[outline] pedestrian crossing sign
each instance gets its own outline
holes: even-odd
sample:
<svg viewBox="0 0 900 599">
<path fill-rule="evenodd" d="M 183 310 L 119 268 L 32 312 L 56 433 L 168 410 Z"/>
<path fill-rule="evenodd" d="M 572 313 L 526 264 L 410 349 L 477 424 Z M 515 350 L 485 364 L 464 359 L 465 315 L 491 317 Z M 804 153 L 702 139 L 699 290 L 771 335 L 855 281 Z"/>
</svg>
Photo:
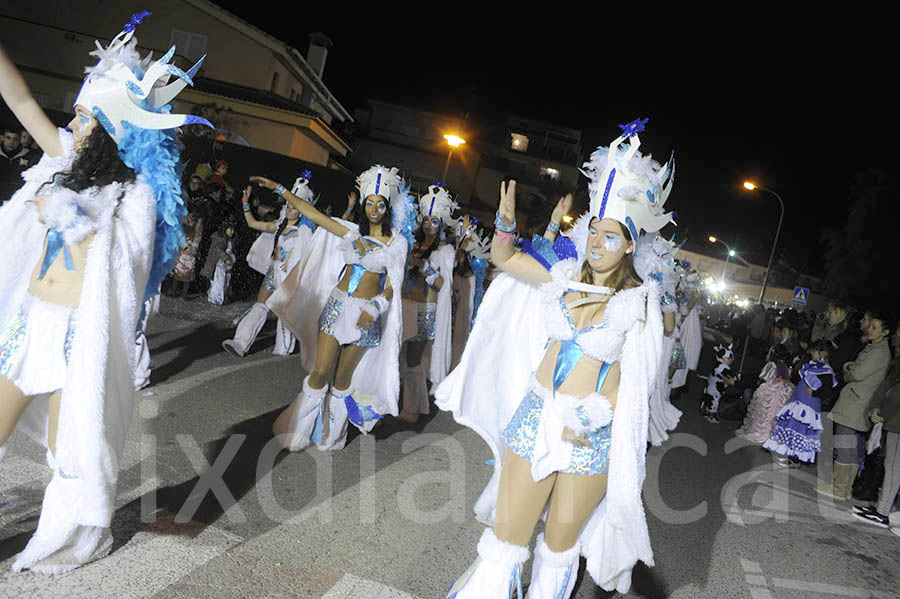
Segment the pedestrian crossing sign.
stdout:
<svg viewBox="0 0 900 599">
<path fill-rule="evenodd" d="M 794 289 L 792 297 L 792 303 L 804 305 L 808 304 L 809 293 L 809 289 L 797 286 Z"/>
</svg>

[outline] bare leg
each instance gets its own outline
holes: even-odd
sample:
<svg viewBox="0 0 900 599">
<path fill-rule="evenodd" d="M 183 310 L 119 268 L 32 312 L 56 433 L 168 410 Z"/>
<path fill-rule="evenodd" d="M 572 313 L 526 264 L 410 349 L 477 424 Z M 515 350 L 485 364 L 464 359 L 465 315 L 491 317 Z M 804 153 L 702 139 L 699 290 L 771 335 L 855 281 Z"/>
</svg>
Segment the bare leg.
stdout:
<svg viewBox="0 0 900 599">
<path fill-rule="evenodd" d="M 531 463 L 507 449 L 503 459 L 494 527 L 494 533 L 499 540 L 523 547 L 529 545 L 536 525 L 542 514 L 556 482 L 558 475 L 554 473 L 539 482 L 534 482 L 531 472 Z"/>
<path fill-rule="evenodd" d="M 273 292 L 267 289 L 265 285 L 262 285 L 258 291 L 257 300 L 256 298 L 257 303 L 266 303 L 266 302 L 272 294 Z"/>
<path fill-rule="evenodd" d="M 13 383 L 3 376 L 0 376 L 0 446 L 3 446 L 15 428 L 28 405 L 29 405 L 31 398 L 25 396 Z"/>
<path fill-rule="evenodd" d="M 334 337 L 320 331 L 317 340 L 316 358 L 313 370 L 310 374 L 310 385 L 315 388 L 323 388 L 328 383 L 331 378 L 332 372 L 340 354 L 342 354 L 340 345 Z"/>
<path fill-rule="evenodd" d="M 349 389 L 352 383 L 352 376 L 355 370 L 368 348 L 351 345 L 347 345 L 341 350 L 335 375 L 333 388 L 343 390 Z"/>
<path fill-rule="evenodd" d="M 562 552 L 574 546 L 584 526 L 605 495 L 607 487 L 607 474 L 590 476 L 559 473 L 551 498 L 545 534 L 546 545 L 554 552 Z"/>
</svg>

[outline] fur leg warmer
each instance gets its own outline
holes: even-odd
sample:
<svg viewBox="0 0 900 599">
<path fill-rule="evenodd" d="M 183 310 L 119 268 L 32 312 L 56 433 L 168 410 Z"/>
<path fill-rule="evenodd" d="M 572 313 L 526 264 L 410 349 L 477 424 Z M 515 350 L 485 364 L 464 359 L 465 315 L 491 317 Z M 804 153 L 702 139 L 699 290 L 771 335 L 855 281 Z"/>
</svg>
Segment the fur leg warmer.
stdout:
<svg viewBox="0 0 900 599">
<path fill-rule="evenodd" d="M 471 567 L 451 586 L 446 595 L 446 599 L 501 599 L 513 597 L 514 591 L 519 599 L 522 597 L 521 576 L 522 567 L 529 557 L 529 548 L 499 541 L 491 529 L 485 529 L 478 544 L 478 557 Z"/>
<path fill-rule="evenodd" d="M 338 390 L 333 388 L 325 399 L 322 410 L 322 422 L 320 434 L 314 439 L 318 450 L 327 451 L 343 449 L 346 443 L 348 426 L 348 415 L 345 398 L 350 395 L 350 390 Z"/>
<path fill-rule="evenodd" d="M 283 323 L 279 318 L 276 327 L 276 332 L 275 347 L 273 351 L 274 355 L 287 356 L 293 353 L 296 343 L 296 339 L 287 327 Z"/>
<path fill-rule="evenodd" d="M 236 329 L 234 339 L 223 342 L 223 346 L 232 351 L 240 357 L 243 357 L 247 352 L 264 326 L 269 312 L 268 308 L 265 304 L 257 302 L 252 307 L 248 313 L 241 320 Z"/>
<path fill-rule="evenodd" d="M 559 553 L 551 551 L 544 541 L 544 533 L 538 535 L 530 585 L 528 589 L 527 599 L 568 599 L 573 591 L 577 577 L 580 558 L 580 548 L 578 544 L 567 550 Z"/>
<path fill-rule="evenodd" d="M 309 384 L 309 375 L 303 380 L 303 389 L 289 406 L 279 415 L 273 426 L 273 432 L 278 438 L 284 448 L 293 452 L 302 450 L 309 446 L 311 441 L 316 435 L 316 428 L 321 426 L 321 416 L 323 403 L 328 392 L 328 386 L 321 389 L 314 389 Z"/>
</svg>

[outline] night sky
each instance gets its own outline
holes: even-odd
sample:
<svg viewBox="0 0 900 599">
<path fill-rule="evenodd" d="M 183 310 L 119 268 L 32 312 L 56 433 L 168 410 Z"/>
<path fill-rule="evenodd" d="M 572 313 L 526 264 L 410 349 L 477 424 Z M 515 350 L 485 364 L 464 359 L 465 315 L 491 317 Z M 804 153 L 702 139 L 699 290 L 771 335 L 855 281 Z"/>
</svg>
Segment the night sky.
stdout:
<svg viewBox="0 0 900 599">
<path fill-rule="evenodd" d="M 478 11 L 452 4 L 430 5 L 448 14 L 438 17 L 387 8 L 373 16 L 348 10 L 334 14 L 305 14 L 288 20 L 283 12 L 261 10 L 266 3 L 222 0 L 217 3 L 306 53 L 308 32 L 323 31 L 333 40 L 323 80 L 350 112 L 371 97 L 454 114 L 496 115 L 516 114 L 583 130 L 585 153 L 617 136 L 619 123 L 650 117 L 641 147 L 663 162 L 672 148 L 676 151 L 677 183 L 666 207 L 679 212 L 678 238 L 686 235 L 698 243 L 714 232 L 751 261 L 765 264 L 778 220 L 778 203 L 772 195 L 743 192 L 739 183 L 747 177 L 782 194 L 786 208 L 780 251 L 811 274 L 821 274 L 820 228 L 840 225 L 846 216 L 849 184 L 858 168 L 879 167 L 896 175 L 900 161 L 897 145 L 897 97 L 888 93 L 885 81 L 897 78 L 897 48 L 870 22 L 862 29 L 840 14 L 831 23 L 812 16 L 789 24 L 782 15 L 763 15 L 779 26 L 735 26 L 736 17 L 722 18 L 721 25 L 686 29 L 664 23 L 625 26 L 615 19 L 569 12 L 560 24 L 537 13 L 512 21 L 475 23 Z"/>
</svg>

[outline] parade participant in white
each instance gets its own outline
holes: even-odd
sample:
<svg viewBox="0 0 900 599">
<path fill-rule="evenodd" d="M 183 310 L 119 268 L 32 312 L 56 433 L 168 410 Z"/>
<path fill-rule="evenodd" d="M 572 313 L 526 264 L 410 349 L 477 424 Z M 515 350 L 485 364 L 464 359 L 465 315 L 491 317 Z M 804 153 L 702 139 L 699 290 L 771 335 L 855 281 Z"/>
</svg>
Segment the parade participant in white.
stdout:
<svg viewBox="0 0 900 599">
<path fill-rule="evenodd" d="M 403 408 L 398 416 L 399 420 L 409 423 L 417 421 L 420 415 L 430 413 L 429 397 L 426 377 L 434 384 L 441 383 L 450 369 L 451 354 L 452 288 L 451 284 L 455 260 L 454 245 L 445 242 L 446 229 L 457 224 L 452 214 L 458 207 L 443 184 L 432 184 L 419 201 L 418 219 L 421 224 L 411 251 L 409 268 L 406 275 L 402 296 L 403 306 L 403 339 L 405 347 L 403 382 Z M 428 358 L 429 368 L 426 376 L 424 361 L 426 349 L 430 349 Z"/>
<path fill-rule="evenodd" d="M 488 289 L 460 363 L 436 391 L 439 407 L 452 411 L 456 420 L 476 430 L 490 446 L 495 458 L 495 474 L 474 508 L 479 519 L 494 526 L 483 533 L 475 564 L 450 588 L 447 596 L 458 599 L 508 597 L 514 587 L 521 590 L 520 575 L 534 528 L 548 504 L 545 534 L 539 535 L 529 592 L 531 599 L 570 597 L 576 580 L 579 555 L 586 555 L 589 573 L 603 588 L 627 593 L 634 563 L 654 564 L 641 499 L 646 449 L 648 397 L 655 383 L 663 335 L 658 284 L 652 281 L 641 283 L 632 267 L 633 242 L 641 230 L 657 231 L 671 219 L 658 211 L 671 191 L 670 165 L 664 168 L 637 153 L 643 120 L 621 126 L 624 134 L 592 155 L 585 172 L 590 178 L 591 210 L 552 245 L 538 236 L 516 253 L 509 244 L 515 225 L 515 182 L 501 186 L 501 197 L 492 249 L 492 261 L 505 272 Z"/>
<path fill-rule="evenodd" d="M 668 433 L 676 428 L 681 416 L 682 412 L 673 406 L 669 398 L 670 388 L 668 367 L 675 341 L 674 335 L 676 331 L 675 314 L 677 307 L 675 289 L 677 277 L 675 268 L 677 247 L 672 241 L 667 241 L 657 234 L 646 234 L 638 241 L 635 253 L 635 270 L 644 281 L 653 280 L 659 285 L 661 293 L 661 309 L 663 316 L 665 335 L 663 341 L 660 365 L 657 372 L 657 379 L 649 400 L 649 427 L 648 434 L 651 445 L 658 446 L 668 439 Z"/>
<path fill-rule="evenodd" d="M 268 264 L 265 270 L 265 277 L 258 293 L 256 302 L 239 322 L 233 339 L 223 341 L 222 346 L 234 356 L 243 357 L 250 348 L 265 324 L 269 311 L 268 300 L 289 273 L 300 261 L 316 227 L 310 219 L 302 216 L 295 206 L 286 201 L 278 222 L 263 222 L 254 218 L 249 205 L 253 187 L 247 186 L 242 197 L 242 207 L 245 220 L 250 228 L 262 232 L 252 247 L 246 261 L 255 269 L 263 262 L 258 255 L 262 249 L 269 249 Z M 276 326 L 276 337 L 273 354 L 287 356 L 293 352 L 297 340 L 280 319 Z M 310 172 L 305 170 L 295 181 L 291 191 L 293 196 L 315 206 L 313 191 L 309 188 Z"/>
<path fill-rule="evenodd" d="M 476 225 L 477 221 L 468 220 L 469 224 L 461 229 L 460 242 L 457 252 L 457 264 L 454 271 L 453 288 L 456 299 L 456 304 L 452 338 L 452 349 L 451 368 L 455 368 L 460 360 L 479 307 L 483 298 L 490 254 L 491 239 L 488 234 L 480 232 Z"/>
<path fill-rule="evenodd" d="M 100 46 L 91 54 L 100 60 L 90 69 L 75 103 L 76 114 L 67 131 L 57 130 L 39 107 L 16 69 L 0 49 L 0 90 L 6 102 L 46 152 L 40 162 L 22 175 L 26 183 L 0 211 L 0 230 L 9 241 L 0 272 L 0 446 L 16 426 L 46 447 L 53 475 L 46 491 L 36 532 L 11 567 L 55 575 L 109 553 L 119 459 L 131 419 L 134 392 L 135 338 L 142 303 L 155 295 L 184 239 L 179 225 L 185 211 L 175 167 L 179 156 L 172 128 L 206 121 L 190 116 L 170 114 L 167 104 L 189 82 L 199 63 L 186 74 L 170 64 L 175 47 L 156 63 L 138 56 L 133 30 L 149 13 L 137 14 L 106 49 Z M 179 79 L 164 86 L 170 74 Z"/>
<path fill-rule="evenodd" d="M 364 209 L 357 224 L 329 217 L 285 191 L 283 197 L 319 226 L 303 256 L 268 302 L 273 310 L 299 340 L 302 366 L 310 374 L 304 379 L 302 391 L 274 423 L 273 431 L 287 450 L 298 451 L 314 443 L 320 450 L 341 449 L 345 445 L 348 420 L 365 433 L 370 431 L 385 414 L 398 415 L 399 357 L 402 315 L 400 296 L 415 210 L 408 197 L 396 168 L 373 166 L 358 178 Z M 276 183 L 259 177 L 252 179 L 268 189 L 280 189 Z M 317 322 L 312 315 L 321 314 Z"/>
</svg>

